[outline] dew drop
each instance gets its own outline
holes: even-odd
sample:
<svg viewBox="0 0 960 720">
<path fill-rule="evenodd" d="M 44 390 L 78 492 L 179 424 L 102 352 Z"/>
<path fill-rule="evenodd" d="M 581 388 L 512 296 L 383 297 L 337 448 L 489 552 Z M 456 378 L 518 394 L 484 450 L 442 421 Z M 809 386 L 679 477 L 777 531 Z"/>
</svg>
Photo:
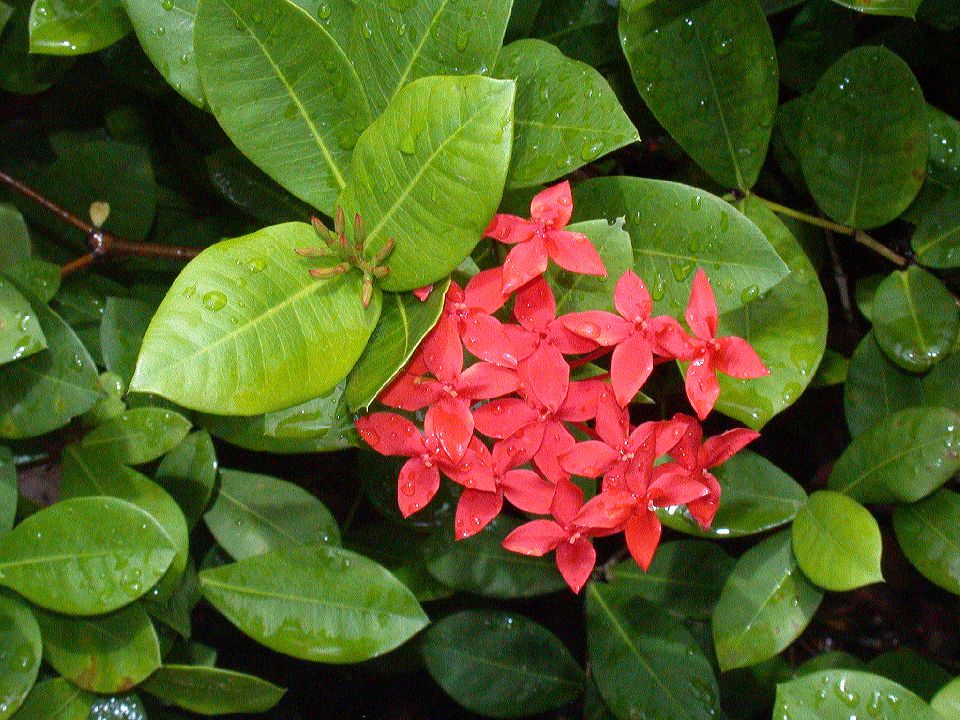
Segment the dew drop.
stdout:
<svg viewBox="0 0 960 720">
<path fill-rule="evenodd" d="M 212 291 L 205 294 L 202 299 L 203 304 L 206 309 L 214 312 L 218 311 L 227 305 L 227 297 L 221 291 Z"/>
</svg>

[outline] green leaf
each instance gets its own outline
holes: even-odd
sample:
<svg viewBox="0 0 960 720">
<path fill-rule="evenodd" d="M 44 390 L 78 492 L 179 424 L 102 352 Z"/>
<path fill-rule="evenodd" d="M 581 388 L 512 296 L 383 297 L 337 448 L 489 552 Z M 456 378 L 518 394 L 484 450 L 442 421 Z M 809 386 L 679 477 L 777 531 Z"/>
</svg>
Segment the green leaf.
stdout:
<svg viewBox="0 0 960 720">
<path fill-rule="evenodd" d="M 236 560 L 243 560 L 285 547 L 322 544 L 340 545 L 340 535 L 336 522 L 328 509 L 314 496 L 300 486 L 265 475 L 224 469 L 220 473 L 221 482 L 217 498 L 204 517 L 207 526 L 220 545 Z"/>
<path fill-rule="evenodd" d="M 799 157 L 808 186 L 821 209 L 836 221 L 857 228 L 873 228 L 887 223 L 899 216 L 915 198 L 923 182 L 928 153 L 925 104 L 918 83 L 906 63 L 884 47 L 860 47 L 849 52 L 828 69 L 808 98 L 799 143 Z"/>
<path fill-rule="evenodd" d="M 206 108 L 205 92 L 201 84 L 194 47 L 194 34 L 197 0 L 123 0 L 123 5 L 143 50 L 171 86 L 186 99 L 197 107 Z"/>
<path fill-rule="evenodd" d="M 7 4 L 0 1 L 0 32 L 1 34 L 14 12 L 14 8 Z"/>
<path fill-rule="evenodd" d="M 71 64 L 71 59 L 57 57 L 36 55 L 29 52 L 29 17 L 32 4 L 31 0 L 14 0 L 12 4 L 13 12 L 6 23 L 0 42 L 0 88 L 9 92 L 21 94 L 31 94 L 41 92 L 51 86 Z"/>
<path fill-rule="evenodd" d="M 799 511 L 792 525 L 792 539 L 794 554 L 800 568 L 809 579 L 821 587 L 833 591 L 846 591 L 884 580 L 880 566 L 882 547 L 880 530 L 875 519 L 863 506 L 846 496 L 832 491 L 816 491 L 809 497 L 806 505 Z"/>
<path fill-rule="evenodd" d="M 851 435 L 855 437 L 867 431 L 883 419 L 900 410 L 920 405 L 923 397 L 923 384 L 920 378 L 906 373 L 892 363 L 877 343 L 873 332 L 869 333 L 859 344 L 851 359 L 847 381 L 844 387 L 844 406 L 846 419 Z"/>
<path fill-rule="evenodd" d="M 124 500 L 101 497 L 90 497 L 65 500 L 31 515 L 0 540 L 0 584 L 10 587 L 37 605 L 56 612 L 87 615 L 109 612 L 130 603 L 148 591 L 166 571 L 175 555 L 175 549 L 161 526 L 147 513 Z"/>
<path fill-rule="evenodd" d="M 881 654 L 870 661 L 867 669 L 874 674 L 882 676 L 899 684 L 927 701 L 931 700 L 938 690 L 949 682 L 951 678 L 950 674 L 934 662 L 909 649 L 901 649 Z"/>
<path fill-rule="evenodd" d="M 370 109 L 360 80 L 343 50 L 324 27 L 299 7 L 284 0 L 198 0 L 194 32 L 197 63 L 209 106 L 232 141 L 248 158 L 296 196 L 332 216 L 336 198 L 348 178 L 351 152 L 360 133 L 371 123 Z"/>
<path fill-rule="evenodd" d="M 469 710 L 488 717 L 510 718 L 542 713 L 556 708 L 576 698 L 582 690 L 584 683 L 583 671 L 560 640 L 547 629 L 523 616 L 488 610 L 467 610 L 443 618 L 424 633 L 421 652 L 429 673 L 450 697 Z"/>
<path fill-rule="evenodd" d="M 753 547 L 740 558 L 725 584 L 712 619 L 713 637 L 721 670 L 750 666 L 773 657 L 798 637 L 810 621 L 820 604 L 824 594 L 801 573 L 792 554 L 790 532 L 782 531 Z"/>
<path fill-rule="evenodd" d="M 77 55 L 93 53 L 113 44 L 130 32 L 131 27 L 120 0 L 34 0 L 31 10 L 29 26 L 30 52 L 51 55 Z"/>
<path fill-rule="evenodd" d="M 915 404 L 919 404 L 919 397 L 922 396 L 924 405 L 936 407 L 946 407 L 960 413 L 960 384 L 958 380 L 960 376 L 960 353 L 954 352 L 944 360 L 933 367 L 922 379 L 922 393 L 915 392 L 913 397 L 918 398 Z"/>
<path fill-rule="evenodd" d="M 479 533 L 465 540 L 455 541 L 448 529 L 434 534 L 427 550 L 427 570 L 441 583 L 456 590 L 494 598 L 510 598 L 533 597 L 561 590 L 565 585 L 551 558 L 528 556 L 505 551 L 501 544 L 504 538 L 522 523 L 512 518 L 501 515 Z"/>
<path fill-rule="evenodd" d="M 855 670 L 827 670 L 820 673 L 811 674 L 778 686 L 774 717 L 790 717 L 794 720 L 845 720 L 853 715 L 857 717 L 885 717 L 894 720 L 943 720 L 923 700 L 901 686 L 877 675 Z"/>
<path fill-rule="evenodd" d="M 617 9 L 606 0 L 552 0 L 542 4 L 529 34 L 555 45 L 567 56 L 596 67 L 617 61 L 622 57 L 617 30 Z M 515 0 L 514 9 L 519 4 Z"/>
<path fill-rule="evenodd" d="M 860 18 L 825 0 L 805 3 L 791 21 L 788 28 L 777 44 L 777 53 L 780 71 L 780 80 L 786 86 L 800 93 L 805 93 L 813 89 L 826 70 L 839 58 L 857 44 L 857 24 Z M 786 140 L 792 143 L 798 140 L 795 136 Z M 802 123 L 802 115 L 798 120 Z"/>
<path fill-rule="evenodd" d="M 879 345 L 891 360 L 910 372 L 923 372 L 947 355 L 951 351 L 960 326 L 960 312 L 954 300 L 941 281 L 915 264 L 904 271 L 895 271 L 883 281 L 877 290 L 873 305 L 874 334 Z"/>
<path fill-rule="evenodd" d="M 818 388 L 829 387 L 843 384 L 847 382 L 852 361 L 838 351 L 827 348 L 815 375 L 809 386 L 811 388 Z"/>
<path fill-rule="evenodd" d="M 711 0 L 677 7 L 669 0 L 650 2 L 632 2 L 621 4 L 620 25 L 621 41 L 636 84 L 647 105 L 669 134 L 722 186 L 749 189 L 755 183 L 766 156 L 778 100 L 778 71 L 771 32 L 758 0 Z"/>
<path fill-rule="evenodd" d="M 165 705 L 172 705 L 203 715 L 215 715 L 239 713 L 263 713 L 273 708 L 286 692 L 283 688 L 251 675 L 212 667 L 179 665 L 163 665 L 143 684 L 143 689 L 160 699 Z"/>
<path fill-rule="evenodd" d="M 30 257 L 21 260 L 11 266 L 3 268 L 2 272 L 25 297 L 42 302 L 48 302 L 53 299 L 60 289 L 60 268 L 56 265 L 37 258 Z"/>
<path fill-rule="evenodd" d="M 158 596 L 155 592 L 152 597 L 145 598 L 142 602 L 144 608 L 152 617 L 161 622 L 185 639 L 190 639 L 192 632 L 191 614 L 200 598 L 197 571 L 193 559 L 188 556 L 184 569 L 180 575 L 178 583 L 168 597 Z"/>
<path fill-rule="evenodd" d="M 941 716 L 947 720 L 955 720 L 960 717 L 960 679 L 954 678 L 937 692 L 931 702 L 932 708 Z"/>
<path fill-rule="evenodd" d="M 88 720 L 91 706 L 94 700 L 94 696 L 78 688 L 63 678 L 57 678 L 36 684 L 16 714 L 17 720 Z"/>
<path fill-rule="evenodd" d="M 383 301 L 383 309 L 378 323 L 363 353 L 348 377 L 345 392 L 347 403 L 352 411 L 366 410 L 379 394 L 401 370 L 407 363 L 420 343 L 437 322 L 442 312 L 449 281 L 443 281 L 436 284 L 426 301 L 420 301 L 411 293 L 385 293 Z"/>
<path fill-rule="evenodd" d="M 527 39 L 511 43 L 500 53 L 494 73 L 498 77 L 516 81 L 516 91 L 513 152 L 507 183 L 509 187 L 528 187 L 550 182 L 639 139 L 639 135 L 605 78 L 589 65 L 567 58 L 555 47 L 541 40 Z"/>
<path fill-rule="evenodd" d="M 174 497 L 186 517 L 188 527 L 192 529 L 196 525 L 209 503 L 216 480 L 218 463 L 214 447 L 209 433 L 201 430 L 190 434 L 176 447 L 164 456 L 156 470 L 155 480 Z"/>
<path fill-rule="evenodd" d="M 449 275 L 475 247 L 500 203 L 509 163 L 513 131 L 514 82 L 475 76 L 421 78 L 402 89 L 378 119 L 360 137 L 354 154 L 351 177 L 338 201 L 349 218 L 359 213 L 366 225 L 368 253 L 375 254 L 392 238 L 397 244 L 387 262 L 391 273 L 379 283 L 384 290 L 400 291 L 418 288 Z"/>
<path fill-rule="evenodd" d="M 620 590 L 661 606 L 673 616 L 709 619 L 725 581 L 734 564 L 733 559 L 715 543 L 698 540 L 678 540 L 660 545 L 648 570 L 644 572 L 632 559 L 624 560 L 613 567 L 610 575 L 611 583 Z"/>
<path fill-rule="evenodd" d="M 0 202 L 0 261 L 5 268 L 29 257 L 31 253 L 31 245 L 29 231 L 22 215 L 14 206 L 8 203 Z M 0 32 L 2 32 L 2 24 L 0 24 Z"/>
<path fill-rule="evenodd" d="M 153 304 L 131 298 L 107 297 L 104 305 L 100 327 L 100 340 L 106 369 L 118 375 L 128 386 L 133 375 L 138 354 L 145 334 L 156 308 Z"/>
<path fill-rule="evenodd" d="M 353 270 L 328 280 L 313 280 L 308 271 L 314 262 L 295 254 L 294 249 L 319 243 L 313 229 L 305 223 L 289 223 L 216 244 L 200 253 L 177 277 L 148 328 L 130 390 L 157 393 L 193 410 L 230 415 L 251 415 L 282 409 L 329 392 L 346 376 L 359 357 L 380 315 L 381 299 L 377 292 L 366 310 L 361 303 L 361 274 Z"/>
<path fill-rule="evenodd" d="M 43 612 L 38 614 L 43 640 L 44 657 L 58 673 L 83 689 L 93 692 L 112 694 L 125 692 L 145 679 L 159 667 L 161 662 L 159 640 L 148 615 L 140 605 L 134 604 L 108 615 L 91 618 L 75 618 Z"/>
<path fill-rule="evenodd" d="M 842 6 L 866 14 L 892 16 L 898 16 L 910 18 L 915 18 L 917 10 L 923 0 L 832 0 Z"/>
<path fill-rule="evenodd" d="M 28 301 L 8 280 L 0 278 L 0 365 L 36 354 L 47 347 L 46 339 L 35 314 Z"/>
<path fill-rule="evenodd" d="M 637 599 L 621 587 L 590 582 L 586 589 L 587 636 L 592 673 L 604 700 L 617 718 L 654 717 L 669 720 L 707 720 L 719 713 L 719 692 L 712 666 L 696 640 L 684 626 L 664 609 Z"/>
<path fill-rule="evenodd" d="M 37 621 L 27 605 L 19 599 L 6 594 L 0 594 L 0 663 L 4 669 L 0 676 L 0 719 L 5 720 L 13 715 L 24 701 L 36 681 L 42 656 L 42 645 L 40 631 Z"/>
<path fill-rule="evenodd" d="M 722 485 L 722 500 L 709 530 L 704 530 L 681 508 L 676 507 L 658 511 L 661 521 L 667 526 L 691 535 L 716 538 L 734 538 L 756 534 L 784 525 L 792 520 L 806 501 L 806 494 L 801 486 L 786 473 L 761 456 L 749 450 L 744 450 L 713 471 Z"/>
<path fill-rule="evenodd" d="M 808 659 L 793 671 L 795 677 L 826 671 L 841 669 L 860 670 L 866 670 L 866 664 L 858 658 L 848 653 L 841 651 L 827 651 Z"/>
<path fill-rule="evenodd" d="M 361 78 L 374 116 L 380 115 L 402 88 L 413 81 L 428 76 L 486 74 L 494 65 L 503 40 L 512 4 L 511 0 L 478 0 L 465 4 L 450 0 L 405 0 L 391 4 L 375 0 L 357 0 L 353 20 L 349 55 Z"/>
<path fill-rule="evenodd" d="M 925 497 L 941 486 L 960 469 L 960 416 L 946 408 L 906 408 L 885 418 L 869 430 L 856 437 L 834 465 L 828 484 L 830 489 L 843 493 L 862 503 L 910 503 Z"/>
<path fill-rule="evenodd" d="M 343 407 L 344 381 L 326 395 L 286 409 L 266 414 L 264 418 L 264 434 L 271 438 L 307 439 L 325 436 L 328 432 L 342 420 L 340 413 Z"/>
<path fill-rule="evenodd" d="M 624 229 L 623 219 L 619 218 L 612 223 L 602 220 L 581 222 L 568 226 L 568 230 L 585 234 L 599 253 L 607 272 L 607 277 L 603 278 L 569 272 L 554 264 L 549 267 L 546 276 L 554 293 L 557 307 L 557 315 L 590 310 L 603 310 L 614 311 L 613 296 L 617 282 L 623 274 L 632 268 L 633 262 L 631 239 Z"/>
<path fill-rule="evenodd" d="M 301 659 L 331 663 L 354 663 L 377 656 L 397 647 L 426 626 L 428 619 L 409 590 L 381 566 L 355 553 L 329 546 L 289 547 L 237 563 L 201 572 L 200 579 L 203 595 L 238 628 L 269 648 Z"/>
<path fill-rule="evenodd" d="M 911 245 L 919 262 L 928 267 L 942 269 L 960 267 L 960 207 L 955 196 L 949 196 L 942 199 L 919 217 L 919 223 L 911 239 Z"/>
<path fill-rule="evenodd" d="M 159 458 L 182 442 L 190 430 L 191 422 L 178 413 L 156 407 L 140 407 L 129 410 L 94 429 L 81 440 L 80 447 L 84 453 L 95 457 L 103 464 L 143 464 Z"/>
<path fill-rule="evenodd" d="M 4 534 L 13 528 L 16 516 L 19 489 L 17 472 L 11 452 L 6 446 L 0 446 L 0 535 Z"/>
<path fill-rule="evenodd" d="M 71 328 L 55 313 L 44 304 L 33 303 L 33 309 L 49 349 L 0 368 L 0 438 L 19 439 L 43 435 L 63 426 L 73 418 L 89 410 L 101 396 L 96 368 L 88 352 Z"/>
<path fill-rule="evenodd" d="M 674 182 L 628 177 L 610 177 L 589 180 L 575 186 L 575 220 L 604 217 L 610 222 L 625 216 L 625 228 L 632 240 L 635 272 L 643 278 L 658 306 L 658 311 L 681 317 L 686 307 L 695 270 L 700 266 L 706 271 L 715 289 L 718 308 L 723 313 L 733 310 L 778 284 L 790 271 L 761 231 L 753 222 L 721 199 L 702 190 Z"/>
<path fill-rule="evenodd" d="M 960 595 L 960 495 L 941 488 L 925 499 L 913 504 L 898 506 L 893 512 L 893 525 L 900 547 L 910 561 L 925 577 L 954 594 Z"/>
</svg>

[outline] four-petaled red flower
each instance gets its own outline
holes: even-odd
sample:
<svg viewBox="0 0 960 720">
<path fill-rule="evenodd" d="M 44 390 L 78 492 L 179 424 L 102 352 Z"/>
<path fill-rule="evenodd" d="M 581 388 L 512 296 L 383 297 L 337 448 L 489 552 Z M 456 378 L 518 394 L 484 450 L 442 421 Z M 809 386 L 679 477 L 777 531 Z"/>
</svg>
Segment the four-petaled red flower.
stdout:
<svg viewBox="0 0 960 720">
<path fill-rule="evenodd" d="M 466 348 L 474 355 L 482 360 L 506 367 L 515 367 L 517 363 L 512 343 L 505 333 L 503 325 L 492 315 L 506 303 L 507 297 L 502 294 L 499 268 L 478 273 L 470 280 L 464 289 L 452 281 L 445 298 L 444 314 L 455 323 L 456 329 Z M 450 330 L 448 325 L 442 323 L 443 328 Z"/>
</svg>

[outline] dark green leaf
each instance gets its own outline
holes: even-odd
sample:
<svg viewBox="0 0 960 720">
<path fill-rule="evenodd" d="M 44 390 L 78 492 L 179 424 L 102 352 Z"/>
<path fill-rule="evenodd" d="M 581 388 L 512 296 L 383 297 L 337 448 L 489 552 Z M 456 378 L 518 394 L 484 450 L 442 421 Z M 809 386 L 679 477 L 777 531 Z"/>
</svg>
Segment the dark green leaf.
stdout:
<svg viewBox="0 0 960 720">
<path fill-rule="evenodd" d="M 616 7 L 606 0 L 550 0 L 541 4 L 530 34 L 556 46 L 567 56 L 596 67 L 615 61 L 622 57 L 618 40 Z M 515 0 L 514 9 L 519 4 Z"/>
<path fill-rule="evenodd" d="M 931 700 L 938 690 L 947 684 L 951 678 L 950 674 L 934 662 L 923 657 L 911 650 L 903 649 L 885 653 L 872 659 L 868 666 L 869 671 L 895 682 L 927 701 Z"/>
<path fill-rule="evenodd" d="M 616 283 L 625 272 L 632 269 L 633 259 L 630 235 L 625 232 L 623 220 L 618 219 L 611 224 L 604 220 L 582 222 L 567 226 L 570 231 L 583 233 L 589 238 L 603 261 L 607 274 L 605 278 L 569 272 L 556 265 L 549 266 L 546 276 L 554 293 L 557 307 L 557 315 L 590 310 L 603 310 L 614 311 L 613 300 Z"/>
<path fill-rule="evenodd" d="M 16 515 L 18 500 L 18 478 L 15 464 L 10 451 L 6 446 L 0 446 L 0 536 L 13 528 Z"/>
<path fill-rule="evenodd" d="M 787 717 L 793 720 L 846 720 L 852 716 L 861 717 L 885 717 L 894 720 L 937 720 L 941 717 L 918 697 L 901 686 L 877 675 L 853 670 L 828 670 L 808 675 L 778 686 L 774 716 Z"/>
<path fill-rule="evenodd" d="M 904 553 L 913 565 L 928 579 L 955 594 L 960 595 L 960 497 L 957 493 L 942 489 L 914 504 L 900 506 L 894 509 L 893 524 L 897 539 Z"/>
<path fill-rule="evenodd" d="M 42 654 L 40 630 L 34 615 L 26 604 L 19 599 L 9 595 L 0 593 L 0 666 L 4 667 L 0 675 L 0 719 L 5 720 L 13 715 L 24 701 L 36 681 Z"/>
<path fill-rule="evenodd" d="M 937 268 L 952 268 L 960 266 L 960 206 L 955 195 L 950 195 L 935 204 L 927 211 L 921 214 L 917 228 L 911 239 L 911 244 L 919 262 L 928 267 Z"/>
<path fill-rule="evenodd" d="M 856 30 L 858 17 L 825 0 L 815 0 L 806 2 L 790 23 L 789 27 L 777 45 L 777 52 L 781 80 L 784 85 L 798 92 L 807 92 L 812 89 L 823 74 L 832 64 L 855 45 L 857 40 Z M 792 143 L 798 139 L 794 137 L 787 140 Z"/>
<path fill-rule="evenodd" d="M 188 527 L 193 528 L 200 519 L 210 500 L 217 475 L 217 460 L 214 447 L 209 433 L 201 430 L 190 434 L 176 447 L 164 456 L 157 469 L 155 479 L 162 486 L 174 497 L 186 517 Z"/>
<path fill-rule="evenodd" d="M 802 663 L 794 672 L 795 677 L 826 671 L 841 669 L 860 670 L 866 670 L 866 664 L 858 658 L 848 653 L 841 651 L 827 651 L 811 658 Z"/>
<path fill-rule="evenodd" d="M 173 705 L 203 715 L 216 715 L 238 713 L 261 713 L 273 708 L 285 693 L 284 689 L 259 678 L 239 672 L 203 666 L 164 665 L 149 678 L 144 685 L 144 690 L 159 698 L 164 704 Z"/>
<path fill-rule="evenodd" d="M 866 14 L 900 16 L 914 18 L 922 0 L 832 0 L 838 4 Z"/>
<path fill-rule="evenodd" d="M 85 454 L 96 457 L 103 464 L 127 464 L 134 465 L 146 463 L 158 458 L 174 448 L 182 442 L 191 428 L 190 421 L 178 413 L 156 407 L 140 407 L 129 410 L 99 426 L 82 439 L 79 446 Z"/>
<path fill-rule="evenodd" d="M 108 370 L 116 374 L 128 385 L 133 375 L 138 354 L 149 323 L 156 309 L 156 305 L 131 298 L 107 297 L 103 308 L 102 321 L 100 327 L 100 341 L 105 365 Z"/>
<path fill-rule="evenodd" d="M 125 36 L 132 29 L 123 8 L 121 0 L 34 0 L 31 10 L 29 29 L 30 52 L 51 55 L 76 55 L 92 53 L 107 47 Z"/>
<path fill-rule="evenodd" d="M 78 688 L 63 678 L 57 678 L 39 683 L 33 687 L 16 716 L 17 720 L 88 720 L 91 706 L 96 697 Z"/>
<path fill-rule="evenodd" d="M 0 88 L 9 92 L 21 94 L 29 94 L 41 92 L 51 86 L 71 64 L 70 59 L 35 55 L 29 52 L 29 17 L 32 4 L 31 0 L 13 0 L 12 5 L 14 11 L 7 22 L 0 40 Z"/>
<path fill-rule="evenodd" d="M 809 388 L 819 388 L 840 385 L 847 382 L 852 362 L 842 354 L 834 350 L 827 348 L 815 375 L 810 384 Z"/>
<path fill-rule="evenodd" d="M 29 257 L 31 253 L 31 246 L 29 232 L 23 217 L 16 207 L 8 203 L 0 202 L 0 260 L 4 268 Z M 2 24 L 0 24 L 0 32 L 2 32 Z"/>
<path fill-rule="evenodd" d="M 191 614 L 200 597 L 197 573 L 193 559 L 188 556 L 186 564 L 177 584 L 168 598 L 155 593 L 141 601 L 145 610 L 154 618 L 160 621 L 180 635 L 183 639 L 189 639 L 192 634 Z"/>
<path fill-rule="evenodd" d="M 36 354 L 47 347 L 46 339 L 35 314 L 28 301 L 14 286 L 10 281 L 0 278 L 0 364 L 6 363 Z"/>
<path fill-rule="evenodd" d="M 58 266 L 40 259 L 29 257 L 21 260 L 11 266 L 5 267 L 0 271 L 29 299 L 47 303 L 57 294 L 60 287 L 60 270 Z"/>
<path fill-rule="evenodd" d="M 944 360 L 933 367 L 922 379 L 922 390 L 923 404 L 935 407 L 945 407 L 960 412 L 960 372 L 960 354 L 955 351 Z"/>
<path fill-rule="evenodd" d="M 848 377 L 844 389 L 844 405 L 847 424 L 851 434 L 855 437 L 875 426 L 879 421 L 900 410 L 920 405 L 923 397 L 923 384 L 920 379 L 901 370 L 889 360 L 877 343 L 873 333 L 869 333 L 860 343 L 851 359 Z"/>
</svg>

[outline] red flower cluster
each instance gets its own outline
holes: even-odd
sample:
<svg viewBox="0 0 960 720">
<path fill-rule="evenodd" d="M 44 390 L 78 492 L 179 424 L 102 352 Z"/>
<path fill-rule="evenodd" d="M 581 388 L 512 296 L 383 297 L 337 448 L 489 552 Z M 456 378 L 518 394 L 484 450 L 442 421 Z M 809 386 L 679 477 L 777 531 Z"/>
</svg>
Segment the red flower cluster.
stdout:
<svg viewBox="0 0 960 720">
<path fill-rule="evenodd" d="M 574 207 L 568 182 L 544 190 L 531 203 L 531 220 L 497 214 L 486 236 L 513 245 L 503 266 L 478 273 L 463 289 L 451 282 L 441 318 L 402 373 L 379 397 L 384 405 L 413 413 L 425 410 L 421 431 L 408 417 L 379 411 L 355 422 L 361 437 L 380 454 L 408 457 L 398 479 L 398 504 L 405 517 L 423 508 L 439 490 L 441 473 L 462 487 L 455 520 L 456 538 L 464 539 L 480 531 L 502 511 L 504 499 L 523 512 L 550 517 L 529 521 L 505 537 L 505 549 L 539 557 L 555 549 L 557 566 L 572 590 L 580 591 L 597 561 L 591 538 L 623 532 L 630 552 L 641 568 L 648 568 L 662 534 L 655 508 L 684 505 L 700 525 L 708 528 L 718 507 L 721 488 L 709 469 L 721 464 L 759 435 L 747 429 L 735 429 L 704 441 L 698 419 L 685 414 L 632 426 L 628 408 L 658 362 L 686 361 L 686 394 L 701 421 L 712 410 L 719 393 L 716 371 L 741 378 L 759 377 L 769 372 L 747 342 L 739 337 L 717 337 L 718 315 L 713 293 L 703 269 L 696 273 L 686 317 L 692 336 L 671 316 L 653 316 L 653 302 L 642 280 L 630 271 L 618 280 L 613 301 L 618 314 L 599 311 L 573 313 L 557 318 L 554 295 L 544 276 L 549 257 L 568 271 L 604 276 L 604 265 L 588 237 L 566 230 Z M 610 374 L 576 380 L 573 370 L 610 353 Z M 570 478 L 601 479 L 599 492 L 584 503 L 584 490 Z M 496 316 L 512 298 L 512 322 L 502 322 Z M 476 360 L 465 368 L 465 348 Z"/>
</svg>

